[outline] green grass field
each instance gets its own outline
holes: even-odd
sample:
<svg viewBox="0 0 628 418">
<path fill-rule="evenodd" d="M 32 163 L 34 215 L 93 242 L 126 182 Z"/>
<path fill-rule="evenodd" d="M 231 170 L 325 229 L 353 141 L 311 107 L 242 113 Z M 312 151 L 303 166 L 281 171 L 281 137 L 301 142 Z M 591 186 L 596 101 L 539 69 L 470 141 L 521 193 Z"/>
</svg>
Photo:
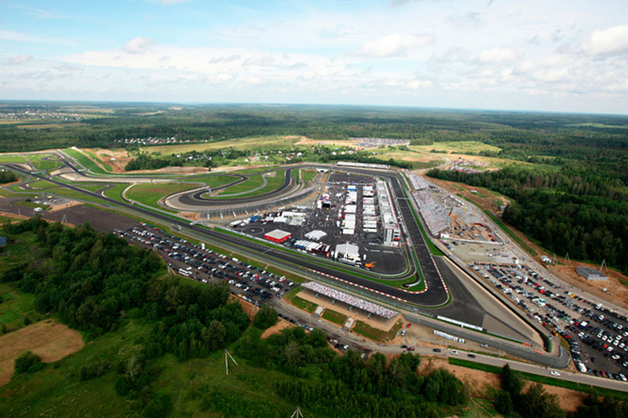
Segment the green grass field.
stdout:
<svg viewBox="0 0 628 418">
<path fill-rule="evenodd" d="M 152 207 L 159 207 L 159 200 L 173 193 L 184 191 L 194 188 L 194 185 L 189 183 L 145 183 L 143 184 L 138 184 L 129 189 L 126 193 L 127 198 Z"/>
<path fill-rule="evenodd" d="M 266 176 L 267 184 L 259 190 L 253 191 L 249 193 L 242 194 L 236 197 L 241 198 L 252 197 L 262 195 L 273 191 L 279 188 L 284 181 L 285 173 L 286 170 L 277 170 L 274 177 L 270 177 Z"/>
<path fill-rule="evenodd" d="M 261 174 L 249 176 L 248 180 L 230 187 L 221 190 L 216 194 L 215 198 L 224 198 L 230 195 L 238 194 L 243 193 L 261 186 L 264 182 L 264 179 Z M 236 197 L 241 197 L 239 196 L 233 196 Z"/>
<path fill-rule="evenodd" d="M 96 164 L 102 167 L 105 171 L 109 172 L 113 172 L 113 168 L 110 165 L 102 163 L 102 162 L 98 156 L 92 152 L 85 150 L 82 151 L 89 156 Z"/>
<path fill-rule="evenodd" d="M 67 148 L 63 150 L 64 153 L 73 158 L 81 165 L 90 171 L 96 174 L 109 174 L 105 170 L 101 168 L 98 164 L 82 152 L 71 148 Z"/>
<path fill-rule="evenodd" d="M 121 202 L 126 202 L 122 196 L 123 189 L 124 190 L 130 185 L 126 183 L 120 183 L 122 184 L 117 184 L 113 187 L 104 191 L 104 195 L 107 197 L 117 200 Z"/>
<path fill-rule="evenodd" d="M 352 329 L 352 332 L 363 336 L 371 339 L 375 341 L 383 342 L 388 341 L 394 338 L 397 334 L 403 325 L 402 321 L 398 321 L 391 329 L 390 331 L 386 332 L 376 328 L 374 328 L 367 324 L 363 322 L 358 320 Z"/>
<path fill-rule="evenodd" d="M 200 152 L 208 150 L 227 149 L 231 148 L 236 149 L 243 149 L 248 150 L 261 148 L 268 149 L 291 148 L 298 140 L 295 138 L 289 138 L 277 136 L 265 136 L 263 137 L 252 137 L 240 138 L 202 143 L 187 144 L 165 145 L 143 147 L 146 151 L 151 153 L 156 152 L 163 154 L 180 154 L 193 151 Z"/>
<path fill-rule="evenodd" d="M 21 328 L 23 325 L 24 318 L 28 317 L 33 323 L 43 319 L 43 315 L 35 311 L 34 306 L 34 296 L 29 294 L 21 293 L 8 284 L 4 283 L 0 283 L 0 299 L 3 303 L 0 303 L 0 326 L 5 325 L 8 330 Z"/>
<path fill-rule="evenodd" d="M 338 325 L 343 326 L 346 322 L 348 318 L 347 316 L 338 312 L 329 309 L 325 309 L 323 312 L 322 317 L 327 320 Z"/>
<path fill-rule="evenodd" d="M 45 180 L 41 180 L 30 183 L 29 182 L 29 186 L 35 189 L 42 189 L 59 187 L 59 186 L 53 183 L 49 182 Z"/>
<path fill-rule="evenodd" d="M 497 147 L 477 141 L 452 141 L 450 142 L 436 142 L 430 145 L 412 146 L 411 148 L 423 151 L 430 152 L 434 150 L 438 152 L 445 152 L 453 154 L 476 154 L 483 151 L 495 152 L 496 153 L 502 150 Z"/>
<path fill-rule="evenodd" d="M 292 304 L 296 307 L 302 310 L 304 310 L 310 313 L 316 312 L 315 311 L 318 305 L 312 302 L 303 299 L 295 295 L 291 299 Z"/>
<path fill-rule="evenodd" d="M 301 177 L 304 182 L 310 181 L 315 178 L 318 173 L 316 170 L 301 170 Z"/>
<path fill-rule="evenodd" d="M 0 162 L 9 163 L 24 163 L 25 161 L 23 157 L 16 155 L 0 155 Z"/>
<path fill-rule="evenodd" d="M 201 175 L 199 176 L 190 176 L 180 180 L 182 181 L 203 183 L 210 187 L 217 187 L 232 183 L 240 179 L 234 176 L 228 175 Z"/>
<path fill-rule="evenodd" d="M 45 160 L 44 158 L 50 157 L 53 154 L 30 154 L 27 158 L 36 168 L 44 170 L 49 170 L 57 168 L 61 166 L 61 162 L 54 160 Z"/>
</svg>

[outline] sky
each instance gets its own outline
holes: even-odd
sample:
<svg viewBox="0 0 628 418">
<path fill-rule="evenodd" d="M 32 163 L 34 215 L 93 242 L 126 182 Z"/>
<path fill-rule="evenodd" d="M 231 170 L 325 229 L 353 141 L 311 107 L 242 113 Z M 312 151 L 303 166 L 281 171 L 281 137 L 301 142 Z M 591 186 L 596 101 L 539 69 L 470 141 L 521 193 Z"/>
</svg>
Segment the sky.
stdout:
<svg viewBox="0 0 628 418">
<path fill-rule="evenodd" d="M 105 1 L 63 0 L 0 0 L 0 100 L 67 100 L 196 103 L 274 103 L 374 105 L 449 108 L 628 114 L 628 0 L 267 0 L 109 0 Z"/>
</svg>

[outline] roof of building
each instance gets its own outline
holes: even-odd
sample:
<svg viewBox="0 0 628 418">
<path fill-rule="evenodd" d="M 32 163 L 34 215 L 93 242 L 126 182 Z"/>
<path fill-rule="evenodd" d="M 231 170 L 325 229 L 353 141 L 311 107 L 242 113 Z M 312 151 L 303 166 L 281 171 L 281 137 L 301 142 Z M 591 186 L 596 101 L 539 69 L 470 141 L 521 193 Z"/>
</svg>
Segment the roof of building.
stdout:
<svg viewBox="0 0 628 418">
<path fill-rule="evenodd" d="M 340 254 L 352 255 L 359 256 L 359 247 L 355 245 L 347 243 L 345 244 L 340 244 L 336 246 L 336 252 Z"/>
<path fill-rule="evenodd" d="M 289 232 L 278 229 L 276 229 L 264 235 L 268 237 L 276 239 L 282 239 L 291 236 L 291 233 Z"/>
<path fill-rule="evenodd" d="M 319 230 L 314 230 L 305 234 L 305 238 L 315 240 L 319 240 L 323 238 L 328 234 L 323 231 Z"/>
<path fill-rule="evenodd" d="M 577 269 L 576 269 L 579 274 L 589 276 L 589 275 L 602 276 L 607 277 L 603 273 L 595 269 L 588 267 L 577 267 Z"/>
</svg>

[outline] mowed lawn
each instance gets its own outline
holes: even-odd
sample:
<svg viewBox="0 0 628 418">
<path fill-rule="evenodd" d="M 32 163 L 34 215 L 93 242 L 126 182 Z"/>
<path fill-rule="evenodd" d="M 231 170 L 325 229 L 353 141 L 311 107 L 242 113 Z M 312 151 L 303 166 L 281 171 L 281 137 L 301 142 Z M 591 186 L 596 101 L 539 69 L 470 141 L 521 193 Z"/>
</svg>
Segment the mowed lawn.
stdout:
<svg viewBox="0 0 628 418">
<path fill-rule="evenodd" d="M 0 326 L 4 325 L 8 330 L 20 328 L 23 324 L 24 319 L 28 317 L 30 321 L 34 322 L 39 320 L 44 317 L 34 310 L 34 295 L 22 293 L 17 291 L 8 284 L 2 283 L 0 286 L 0 299 L 3 303 L 0 303 Z"/>
<path fill-rule="evenodd" d="M 199 186 L 189 183 L 171 183 L 155 184 L 152 183 L 148 184 L 138 184 L 130 188 L 126 193 L 127 198 L 152 207 L 159 207 L 159 200 L 171 194 L 192 189 Z"/>
</svg>

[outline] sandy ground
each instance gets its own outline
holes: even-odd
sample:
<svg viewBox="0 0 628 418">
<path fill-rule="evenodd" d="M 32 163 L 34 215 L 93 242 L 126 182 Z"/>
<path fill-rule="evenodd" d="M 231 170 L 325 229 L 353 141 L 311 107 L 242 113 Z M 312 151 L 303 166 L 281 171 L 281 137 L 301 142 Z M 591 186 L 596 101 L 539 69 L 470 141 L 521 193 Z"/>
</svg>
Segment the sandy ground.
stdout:
<svg viewBox="0 0 628 418">
<path fill-rule="evenodd" d="M 14 369 L 14 359 L 23 352 L 29 350 L 40 356 L 43 362 L 48 363 L 57 361 L 83 348 L 84 344 L 81 334 L 62 324 L 58 324 L 52 320 L 46 320 L 28 326 L 0 337 L 0 386 L 7 384 L 11 379 Z"/>
<path fill-rule="evenodd" d="M 49 209 L 48 212 L 54 212 L 65 209 L 71 207 L 81 205 L 83 205 L 83 202 L 75 201 L 71 201 L 66 203 L 60 204 L 52 204 Z"/>
<path fill-rule="evenodd" d="M 292 324 L 289 322 L 285 320 L 280 318 L 275 326 L 272 327 L 267 329 L 262 333 L 261 338 L 267 338 L 272 335 L 280 332 L 284 329 L 292 327 L 296 327 L 296 325 Z"/>
<path fill-rule="evenodd" d="M 491 388 L 497 388 L 500 383 L 500 379 L 498 375 L 481 371 L 448 364 L 447 359 L 427 356 L 423 356 L 419 368 L 419 374 L 425 374 L 439 368 L 444 368 L 453 373 L 461 380 L 469 385 L 472 389 L 471 396 L 485 398 L 490 394 Z M 566 411 L 575 411 L 581 404 L 586 395 L 582 392 L 574 391 L 549 385 L 544 385 L 545 390 L 549 393 L 557 396 L 561 408 Z M 526 390 L 530 383 L 528 383 L 523 390 Z"/>
</svg>

